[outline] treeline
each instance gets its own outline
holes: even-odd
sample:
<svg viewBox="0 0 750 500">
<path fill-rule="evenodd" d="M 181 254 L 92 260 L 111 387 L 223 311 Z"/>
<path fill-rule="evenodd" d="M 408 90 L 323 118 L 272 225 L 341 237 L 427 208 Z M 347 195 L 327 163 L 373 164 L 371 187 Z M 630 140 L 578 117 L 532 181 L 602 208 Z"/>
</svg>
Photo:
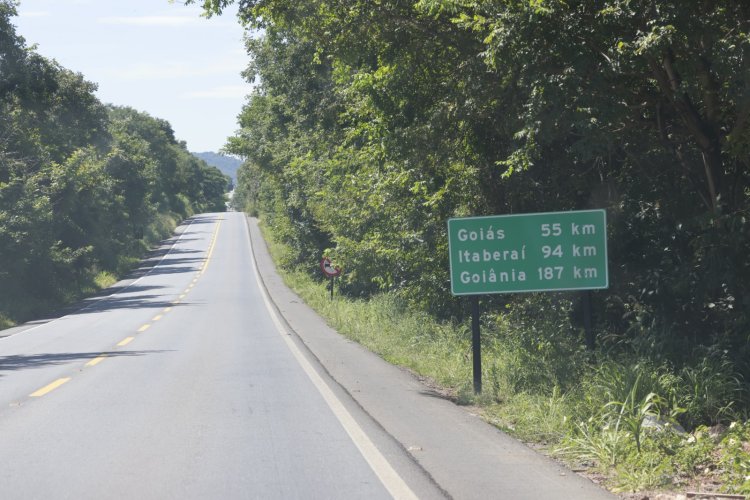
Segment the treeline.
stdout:
<svg viewBox="0 0 750 500">
<path fill-rule="evenodd" d="M 24 318 L 77 297 L 84 291 L 93 290 L 102 274 L 116 275 L 129 269 L 150 244 L 167 235 L 175 222 L 195 212 L 225 210 L 224 196 L 229 180 L 216 169 L 193 157 L 175 137 L 169 123 L 129 108 L 106 106 L 94 96 L 95 85 L 27 47 L 23 38 L 17 35 L 11 21 L 15 13 L 14 3 L 2 0 L 0 4 L 0 326 Z"/>
<path fill-rule="evenodd" d="M 240 2 L 240 17 L 263 34 L 246 42 L 252 61 L 245 76 L 260 83 L 241 114 L 241 132 L 231 140 L 228 150 L 249 160 L 239 175 L 238 200 L 263 217 L 297 252 L 290 264 L 302 264 L 312 271 L 324 251 L 344 267 L 343 292 L 357 297 L 388 290 L 440 317 L 461 318 L 464 305 L 449 294 L 446 219 L 459 216 L 605 208 L 608 214 L 610 289 L 594 293 L 595 325 L 602 349 L 628 349 L 680 364 L 713 353 L 729 358 L 739 372 L 750 376 L 750 212 L 750 3 L 740 0 L 686 2 L 650 0 L 562 1 L 407 0 L 265 0 Z M 547 299 L 519 295 L 495 297 L 486 301 L 491 313 L 523 307 L 533 319 Z M 554 299 L 568 308 L 570 334 L 580 334 L 580 300 L 576 294 L 559 294 Z M 204 7 L 216 14 L 230 1 L 205 0 Z"/>
</svg>

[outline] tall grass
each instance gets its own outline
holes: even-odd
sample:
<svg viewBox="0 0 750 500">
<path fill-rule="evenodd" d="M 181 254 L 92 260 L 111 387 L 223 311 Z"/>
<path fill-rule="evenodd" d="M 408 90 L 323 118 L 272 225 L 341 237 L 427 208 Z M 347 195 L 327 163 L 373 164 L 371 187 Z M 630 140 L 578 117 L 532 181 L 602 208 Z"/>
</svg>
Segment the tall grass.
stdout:
<svg viewBox="0 0 750 500">
<path fill-rule="evenodd" d="M 315 281 L 301 271 L 284 273 L 285 280 L 310 306 L 321 314 L 333 328 L 378 354 L 391 363 L 410 368 L 415 372 L 433 379 L 442 386 L 455 389 L 471 378 L 470 335 L 467 330 L 456 325 L 438 323 L 426 314 L 409 310 L 399 298 L 390 294 L 379 295 L 369 300 L 353 300 L 338 296 L 331 300 L 326 283 Z"/>
<path fill-rule="evenodd" d="M 299 270 L 281 268 L 285 281 L 337 331 L 382 356 L 387 361 L 407 368 L 439 385 L 444 393 L 460 404 L 473 404 L 488 421 L 526 441 L 543 445 L 548 452 L 607 476 L 610 487 L 618 491 L 676 488 L 706 471 L 722 468 L 725 491 L 750 492 L 750 465 L 750 436 L 747 442 L 698 440 L 708 425 L 745 419 L 747 387 L 721 352 L 704 353 L 694 364 L 677 369 L 663 361 L 654 361 L 634 351 L 628 354 L 623 350 L 614 357 L 601 352 L 596 364 L 583 349 L 580 333 L 569 326 L 569 306 L 564 299 L 550 295 L 531 296 L 512 309 L 486 312 L 482 319 L 483 394 L 475 395 L 472 389 L 471 335 L 468 322 L 440 322 L 424 312 L 412 309 L 394 293 L 386 293 L 364 300 L 337 296 L 331 301 L 327 283 Z M 287 263 L 284 246 L 267 237 L 274 260 Z M 678 424 L 684 425 L 691 433 L 682 433 Z M 744 431 L 750 424 L 734 424 Z"/>
<path fill-rule="evenodd" d="M 0 330 L 6 329 L 15 326 L 15 322 L 4 316 L 4 315 L 0 314 Z"/>
</svg>

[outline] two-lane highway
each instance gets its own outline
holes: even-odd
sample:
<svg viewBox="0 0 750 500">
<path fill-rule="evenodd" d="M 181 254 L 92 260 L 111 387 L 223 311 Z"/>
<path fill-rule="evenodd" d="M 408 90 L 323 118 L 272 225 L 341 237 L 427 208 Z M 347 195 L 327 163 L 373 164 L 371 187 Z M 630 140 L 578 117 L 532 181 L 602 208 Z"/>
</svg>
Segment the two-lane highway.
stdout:
<svg viewBox="0 0 750 500">
<path fill-rule="evenodd" d="M 255 221 L 235 212 L 192 217 L 141 270 L 138 278 L 60 318 L 3 332 L 0 352 L 0 499 L 112 498 L 117 499 L 235 499 L 370 499 L 393 498 L 530 499 L 547 498 L 601 500 L 613 498 L 594 484 L 533 451 L 432 392 L 412 376 L 334 332 L 287 287 L 276 273 Z"/>
<path fill-rule="evenodd" d="M 269 309 L 254 270 L 244 216 L 238 213 L 201 215 L 188 220 L 156 266 L 128 287 L 61 318 L 0 340 L 0 498 L 371 498 L 408 497 L 414 493 L 380 453 L 292 341 L 286 337 Z"/>
</svg>

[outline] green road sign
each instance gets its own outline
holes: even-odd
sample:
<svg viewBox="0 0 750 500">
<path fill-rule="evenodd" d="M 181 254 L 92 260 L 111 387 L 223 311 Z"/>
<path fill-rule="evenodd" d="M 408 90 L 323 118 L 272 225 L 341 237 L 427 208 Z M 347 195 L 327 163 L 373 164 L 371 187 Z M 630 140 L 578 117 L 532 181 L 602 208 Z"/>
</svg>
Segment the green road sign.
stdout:
<svg viewBox="0 0 750 500">
<path fill-rule="evenodd" d="M 606 241 L 606 214 L 603 209 L 501 216 L 455 218 L 448 221 L 451 286 L 453 295 L 471 295 L 519 292 L 598 289 L 608 288 L 607 246 Z"/>
</svg>

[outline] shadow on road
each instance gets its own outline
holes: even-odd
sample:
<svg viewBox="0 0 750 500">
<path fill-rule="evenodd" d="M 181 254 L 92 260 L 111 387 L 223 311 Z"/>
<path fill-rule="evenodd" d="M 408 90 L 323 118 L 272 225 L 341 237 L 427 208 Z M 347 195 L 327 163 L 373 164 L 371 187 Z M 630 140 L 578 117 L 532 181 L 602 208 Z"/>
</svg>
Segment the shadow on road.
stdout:
<svg viewBox="0 0 750 500">
<path fill-rule="evenodd" d="M 205 260 L 202 258 L 181 258 L 165 258 L 156 266 L 149 269 L 148 274 L 152 276 L 162 274 L 171 274 L 183 272 L 193 272 L 197 270 L 197 266 L 191 265 L 201 263 Z"/>
<path fill-rule="evenodd" d="M 140 295 L 127 296 L 117 297 L 119 296 L 109 297 L 93 303 L 88 307 L 67 313 L 70 315 L 82 315 L 111 310 L 130 309 L 141 309 L 145 308 L 156 309 L 171 307 L 176 307 L 185 303 L 174 304 L 173 300 L 167 300 L 165 295 L 142 294 Z"/>
<path fill-rule="evenodd" d="M 158 295 L 143 295 L 136 297 L 122 297 L 117 294 L 127 295 L 165 287 L 155 286 L 140 286 L 127 285 L 128 281 L 132 283 L 147 275 L 168 275 L 193 272 L 198 271 L 205 260 L 205 250 L 184 249 L 174 248 L 177 242 L 183 243 L 191 241 L 206 241 L 202 238 L 181 237 L 187 228 L 186 224 L 209 224 L 224 220 L 219 214 L 192 217 L 181 224 L 182 232 L 161 241 L 158 247 L 148 252 L 138 265 L 124 276 L 121 283 L 95 293 L 84 299 L 48 312 L 39 314 L 37 318 L 17 327 L 0 330 L 0 339 L 8 337 L 25 330 L 42 325 L 65 316 L 84 314 L 112 309 L 169 307 L 175 305 L 163 295 L 161 300 L 153 300 L 161 297 Z M 192 234 L 211 233 L 200 231 L 191 231 Z"/>
<path fill-rule="evenodd" d="M 218 222 L 224 220 L 224 217 L 214 216 L 195 216 L 188 219 L 191 223 L 191 225 L 200 224 L 205 224 Z"/>
<path fill-rule="evenodd" d="M 68 353 L 49 353 L 26 355 L 13 355 L 0 357 L 0 376 L 2 376 L 2 372 L 64 364 L 72 362 L 81 362 L 90 360 L 101 356 L 110 357 L 130 357 L 161 353 L 170 351 L 154 350 L 146 351 L 118 351 L 96 352 Z"/>
</svg>

